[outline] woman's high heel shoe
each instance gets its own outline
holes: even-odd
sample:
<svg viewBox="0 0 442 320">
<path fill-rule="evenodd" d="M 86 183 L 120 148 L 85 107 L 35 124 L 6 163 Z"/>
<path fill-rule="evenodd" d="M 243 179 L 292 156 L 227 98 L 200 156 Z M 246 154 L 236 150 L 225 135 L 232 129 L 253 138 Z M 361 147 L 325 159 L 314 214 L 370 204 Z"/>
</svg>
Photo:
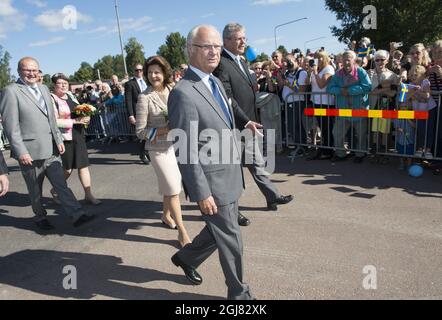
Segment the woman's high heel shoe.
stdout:
<svg viewBox="0 0 442 320">
<path fill-rule="evenodd" d="M 172 229 L 177 230 L 177 225 L 174 226 L 174 227 L 170 225 L 164 221 L 162 219 L 162 224 L 168 226 L 168 228 Z"/>
</svg>

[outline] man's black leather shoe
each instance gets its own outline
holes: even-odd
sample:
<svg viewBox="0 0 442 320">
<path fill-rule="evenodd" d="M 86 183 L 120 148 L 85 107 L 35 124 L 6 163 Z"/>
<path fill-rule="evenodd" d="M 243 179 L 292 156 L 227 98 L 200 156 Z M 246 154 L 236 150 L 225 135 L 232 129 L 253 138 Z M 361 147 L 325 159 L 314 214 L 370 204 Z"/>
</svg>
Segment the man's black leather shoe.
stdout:
<svg viewBox="0 0 442 320">
<path fill-rule="evenodd" d="M 90 215 L 82 214 L 73 224 L 73 226 L 76 228 L 81 226 L 95 219 L 97 217 L 94 215 Z"/>
<path fill-rule="evenodd" d="M 172 256 L 171 260 L 175 266 L 180 267 L 182 268 L 184 272 L 186 277 L 191 283 L 195 285 L 199 285 L 201 284 L 203 280 L 196 270 L 196 269 L 184 263 L 178 256 L 178 254 L 174 254 L 176 255 Z"/>
<path fill-rule="evenodd" d="M 241 226 L 246 227 L 244 226 L 249 226 L 251 222 L 249 219 L 244 216 L 239 212 L 238 215 L 238 224 Z"/>
<path fill-rule="evenodd" d="M 36 224 L 39 229 L 47 231 L 55 229 L 55 228 L 47 219 L 43 219 L 45 220 L 37 221 Z"/>
<path fill-rule="evenodd" d="M 150 161 L 149 157 L 145 154 L 141 155 L 140 154 L 140 159 L 144 164 L 149 165 L 151 161 Z"/>
<path fill-rule="evenodd" d="M 282 196 L 278 198 L 272 202 L 269 202 L 267 205 L 268 209 L 273 211 L 277 211 L 277 205 L 281 205 L 286 204 L 290 202 L 294 199 L 292 195 L 288 195 L 290 196 Z"/>
</svg>

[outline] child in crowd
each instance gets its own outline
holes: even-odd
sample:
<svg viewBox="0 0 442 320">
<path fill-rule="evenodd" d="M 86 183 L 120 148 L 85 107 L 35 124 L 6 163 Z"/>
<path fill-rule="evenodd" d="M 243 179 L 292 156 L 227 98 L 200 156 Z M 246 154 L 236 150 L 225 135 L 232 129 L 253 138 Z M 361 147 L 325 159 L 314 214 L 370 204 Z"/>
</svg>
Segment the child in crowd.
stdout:
<svg viewBox="0 0 442 320">
<path fill-rule="evenodd" d="M 414 153 L 415 134 L 416 122 L 412 120 L 406 119 L 395 119 L 393 123 L 396 130 L 396 149 L 399 155 L 407 155 L 412 156 Z M 412 165 L 412 158 L 405 158 L 401 157 L 400 160 L 399 170 L 404 170 Z M 409 109 L 406 103 L 402 103 L 399 107 L 400 110 L 405 110 Z"/>
<path fill-rule="evenodd" d="M 429 111 L 429 116 L 428 120 L 417 120 L 417 139 L 416 144 L 417 150 L 414 156 L 423 157 L 427 159 L 432 159 L 433 156 L 431 152 L 435 136 L 435 121 L 437 113 L 436 104 L 430 93 L 430 83 L 426 76 L 426 68 L 420 65 L 413 65 L 409 73 L 408 78 L 411 84 L 409 88 L 408 100 L 410 100 L 414 111 Z"/>
</svg>

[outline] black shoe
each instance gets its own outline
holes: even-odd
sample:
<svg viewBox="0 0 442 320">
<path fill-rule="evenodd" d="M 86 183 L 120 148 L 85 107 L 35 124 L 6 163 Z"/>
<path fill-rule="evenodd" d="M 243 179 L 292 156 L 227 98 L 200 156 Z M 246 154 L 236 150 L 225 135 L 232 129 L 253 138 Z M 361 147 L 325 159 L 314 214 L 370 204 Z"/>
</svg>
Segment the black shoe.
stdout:
<svg viewBox="0 0 442 320">
<path fill-rule="evenodd" d="M 149 165 L 151 161 L 150 161 L 149 157 L 145 154 L 144 154 L 140 156 L 140 159 L 144 164 Z"/>
<path fill-rule="evenodd" d="M 273 211 L 277 211 L 277 205 L 281 205 L 286 204 L 292 201 L 295 198 L 291 195 L 287 196 L 281 196 L 272 202 L 269 202 L 267 205 L 268 209 Z"/>
<path fill-rule="evenodd" d="M 90 215 L 82 214 L 73 224 L 73 226 L 76 228 L 81 226 L 95 219 L 97 217 L 94 215 Z"/>
<path fill-rule="evenodd" d="M 201 284 L 203 280 L 196 270 L 196 269 L 186 264 L 179 258 L 177 254 L 173 255 L 175 256 L 172 256 L 171 260 L 175 266 L 180 267 L 182 268 L 184 272 L 186 277 L 191 283 L 195 285 L 199 285 Z"/>
<path fill-rule="evenodd" d="M 246 227 L 244 226 L 249 226 L 251 222 L 249 219 L 244 216 L 239 212 L 238 215 L 238 224 L 241 226 Z"/>
<path fill-rule="evenodd" d="M 47 219 L 43 219 L 45 220 L 37 221 L 36 224 L 39 229 L 47 231 L 55 229 L 55 228 Z"/>
<path fill-rule="evenodd" d="M 313 151 L 307 156 L 306 160 L 308 160 L 308 161 L 320 159 L 321 155 L 322 155 L 322 151 L 319 149 Z"/>
</svg>

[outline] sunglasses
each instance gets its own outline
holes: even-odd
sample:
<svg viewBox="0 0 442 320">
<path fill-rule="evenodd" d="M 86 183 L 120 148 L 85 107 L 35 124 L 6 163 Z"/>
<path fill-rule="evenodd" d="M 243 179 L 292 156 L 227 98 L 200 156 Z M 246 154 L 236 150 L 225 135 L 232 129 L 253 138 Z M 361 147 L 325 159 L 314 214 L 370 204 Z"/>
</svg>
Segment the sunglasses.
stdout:
<svg viewBox="0 0 442 320">
<path fill-rule="evenodd" d="M 142 72 L 144 70 L 142 69 L 135 69 L 135 72 Z"/>
<path fill-rule="evenodd" d="M 375 62 L 381 62 L 385 61 L 385 59 L 376 59 Z"/>
</svg>

